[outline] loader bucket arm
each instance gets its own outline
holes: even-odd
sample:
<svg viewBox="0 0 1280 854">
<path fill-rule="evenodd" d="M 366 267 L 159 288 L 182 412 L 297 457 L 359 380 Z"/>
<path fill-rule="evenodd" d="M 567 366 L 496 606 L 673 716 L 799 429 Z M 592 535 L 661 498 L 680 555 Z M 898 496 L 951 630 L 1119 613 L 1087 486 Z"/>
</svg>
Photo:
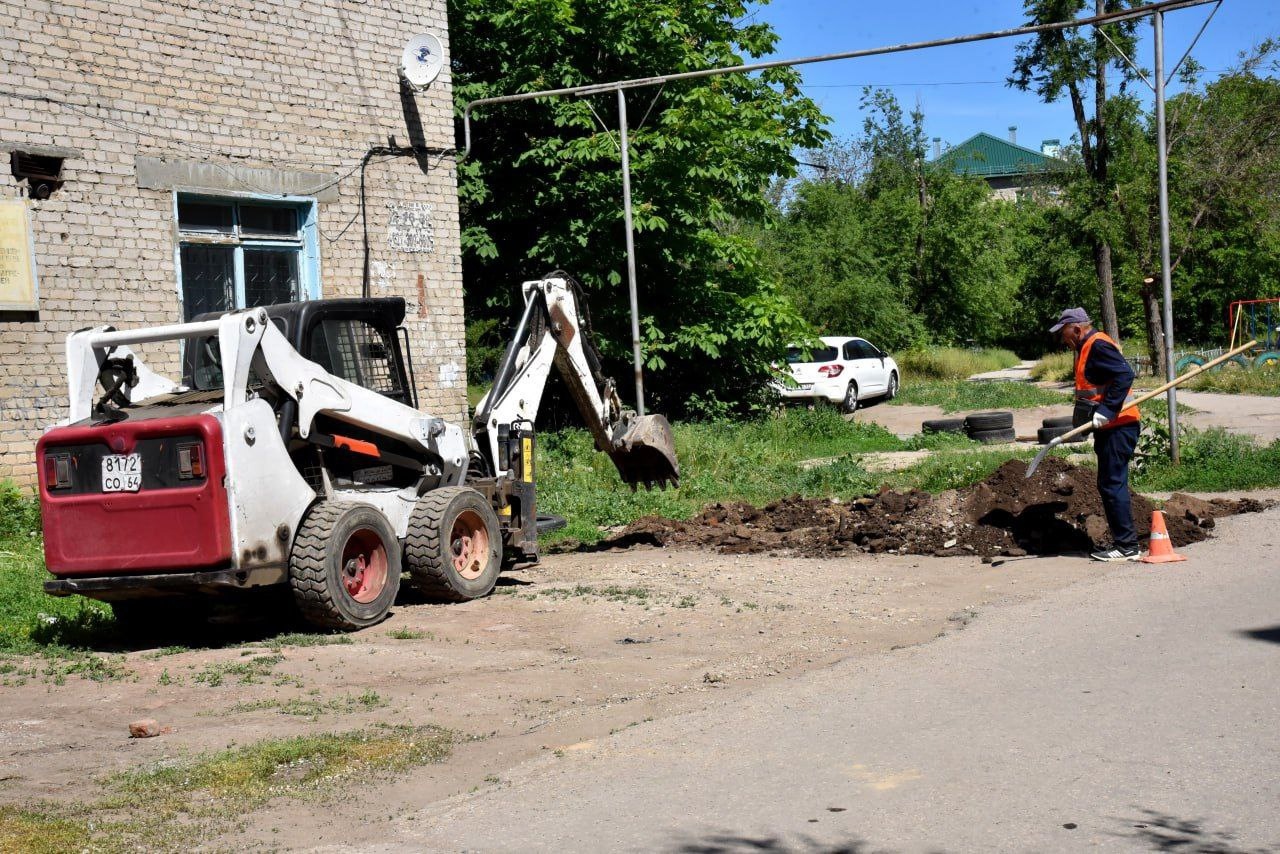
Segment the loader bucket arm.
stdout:
<svg viewBox="0 0 1280 854">
<path fill-rule="evenodd" d="M 598 448 L 610 456 L 622 480 L 633 487 L 678 486 L 679 470 L 670 423 L 662 415 L 640 416 L 621 405 L 613 381 L 601 375 L 575 285 L 559 275 L 524 283 L 525 310 L 490 391 L 478 405 L 474 428 L 481 447 L 487 447 L 496 474 L 503 472 L 496 443 L 500 426 L 535 420 L 552 363 L 558 369 Z"/>
</svg>

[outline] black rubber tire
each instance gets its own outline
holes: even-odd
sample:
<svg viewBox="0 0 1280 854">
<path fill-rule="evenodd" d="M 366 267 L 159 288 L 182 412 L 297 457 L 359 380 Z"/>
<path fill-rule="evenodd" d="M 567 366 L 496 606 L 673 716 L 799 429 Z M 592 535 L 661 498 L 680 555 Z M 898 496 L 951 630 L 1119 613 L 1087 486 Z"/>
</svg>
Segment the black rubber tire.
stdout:
<svg viewBox="0 0 1280 854">
<path fill-rule="evenodd" d="M 1067 433 L 1072 429 L 1069 425 L 1065 427 L 1043 427 L 1037 430 L 1037 440 L 1039 444 L 1047 444 L 1054 439 Z"/>
<path fill-rule="evenodd" d="M 1073 416 L 1068 415 L 1064 416 L 1056 416 L 1044 419 L 1042 422 L 1042 427 L 1051 429 L 1065 427 L 1069 428 L 1073 426 Z"/>
<path fill-rule="evenodd" d="M 489 594 L 495 585 L 502 566 L 502 539 L 497 516 L 486 498 L 477 491 L 467 487 L 445 487 L 429 492 L 418 500 L 410 519 L 405 546 L 406 565 L 416 586 L 427 597 L 443 601 L 460 602 L 480 598 Z M 489 542 L 489 558 L 479 575 L 472 579 L 464 578 L 453 565 L 453 543 L 450 538 L 455 521 L 464 511 L 472 511 L 479 515 L 487 530 Z"/>
<path fill-rule="evenodd" d="M 841 412 L 848 414 L 853 413 L 857 410 L 859 403 L 859 391 L 856 382 L 850 381 L 843 399 L 840 405 Z"/>
<path fill-rule="evenodd" d="M 965 427 L 970 433 L 1013 429 L 1013 413 L 1008 411 L 995 411 L 970 414 L 965 420 Z"/>
<path fill-rule="evenodd" d="M 927 420 L 922 422 L 921 429 L 923 433 L 961 433 L 965 431 L 965 419 L 961 418 L 954 419 L 941 419 Z"/>
<path fill-rule="evenodd" d="M 374 625 L 386 617 L 398 593 L 403 565 L 400 544 L 390 523 L 380 511 L 369 505 L 321 501 L 311 507 L 299 527 L 292 546 L 289 564 L 289 580 L 295 602 L 304 620 L 313 626 L 350 631 Z M 364 529 L 379 537 L 386 553 L 387 573 L 383 588 L 375 599 L 366 603 L 359 602 L 351 595 L 343 581 L 342 552 L 349 538 Z"/>
<path fill-rule="evenodd" d="M 885 397 L 885 401 L 891 401 L 897 397 L 900 385 L 899 379 L 897 371 L 891 372 L 887 391 Z"/>
<path fill-rule="evenodd" d="M 988 430 L 982 430 L 970 431 L 969 437 L 984 444 L 1007 443 L 1016 441 L 1016 431 L 1012 427 L 1008 428 Z"/>
</svg>

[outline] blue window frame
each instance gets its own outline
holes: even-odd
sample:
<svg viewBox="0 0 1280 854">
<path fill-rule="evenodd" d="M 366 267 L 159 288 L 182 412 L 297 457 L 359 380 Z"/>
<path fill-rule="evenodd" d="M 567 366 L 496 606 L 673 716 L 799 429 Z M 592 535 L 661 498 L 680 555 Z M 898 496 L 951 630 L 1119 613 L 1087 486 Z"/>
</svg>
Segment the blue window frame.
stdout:
<svg viewBox="0 0 1280 854">
<path fill-rule="evenodd" d="M 181 193 L 174 195 L 178 238 L 176 261 L 184 321 L 209 312 L 318 298 L 320 294 L 315 200 L 308 199 L 272 199 L 225 197 Z"/>
</svg>

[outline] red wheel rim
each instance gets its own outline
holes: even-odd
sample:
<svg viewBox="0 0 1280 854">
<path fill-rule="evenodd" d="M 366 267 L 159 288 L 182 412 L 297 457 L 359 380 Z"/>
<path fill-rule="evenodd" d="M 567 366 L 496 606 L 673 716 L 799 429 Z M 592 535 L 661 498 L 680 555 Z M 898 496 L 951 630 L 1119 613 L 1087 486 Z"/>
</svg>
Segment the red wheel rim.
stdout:
<svg viewBox="0 0 1280 854">
<path fill-rule="evenodd" d="M 482 575 L 490 557 L 490 541 L 488 529 L 482 517 L 474 511 L 465 510 L 454 521 L 450 536 L 450 544 L 453 567 L 463 579 L 474 580 Z"/>
<path fill-rule="evenodd" d="M 385 545 L 379 535 L 371 529 L 359 529 L 351 534 L 345 543 L 342 554 L 342 580 L 349 596 L 358 603 L 365 604 L 372 602 L 380 596 L 386 586 L 389 562 Z"/>
</svg>

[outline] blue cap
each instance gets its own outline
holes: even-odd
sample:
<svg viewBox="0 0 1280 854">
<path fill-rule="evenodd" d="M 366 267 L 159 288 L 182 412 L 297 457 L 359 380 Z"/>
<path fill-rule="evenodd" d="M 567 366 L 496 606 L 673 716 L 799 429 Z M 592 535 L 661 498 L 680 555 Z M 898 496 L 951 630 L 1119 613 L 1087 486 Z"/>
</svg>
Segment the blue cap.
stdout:
<svg viewBox="0 0 1280 854">
<path fill-rule="evenodd" d="M 1060 314 L 1055 325 L 1049 329 L 1050 334 L 1059 332 L 1066 324 L 1087 324 L 1091 323 L 1091 319 L 1084 309 L 1079 307 L 1066 309 Z"/>
</svg>

